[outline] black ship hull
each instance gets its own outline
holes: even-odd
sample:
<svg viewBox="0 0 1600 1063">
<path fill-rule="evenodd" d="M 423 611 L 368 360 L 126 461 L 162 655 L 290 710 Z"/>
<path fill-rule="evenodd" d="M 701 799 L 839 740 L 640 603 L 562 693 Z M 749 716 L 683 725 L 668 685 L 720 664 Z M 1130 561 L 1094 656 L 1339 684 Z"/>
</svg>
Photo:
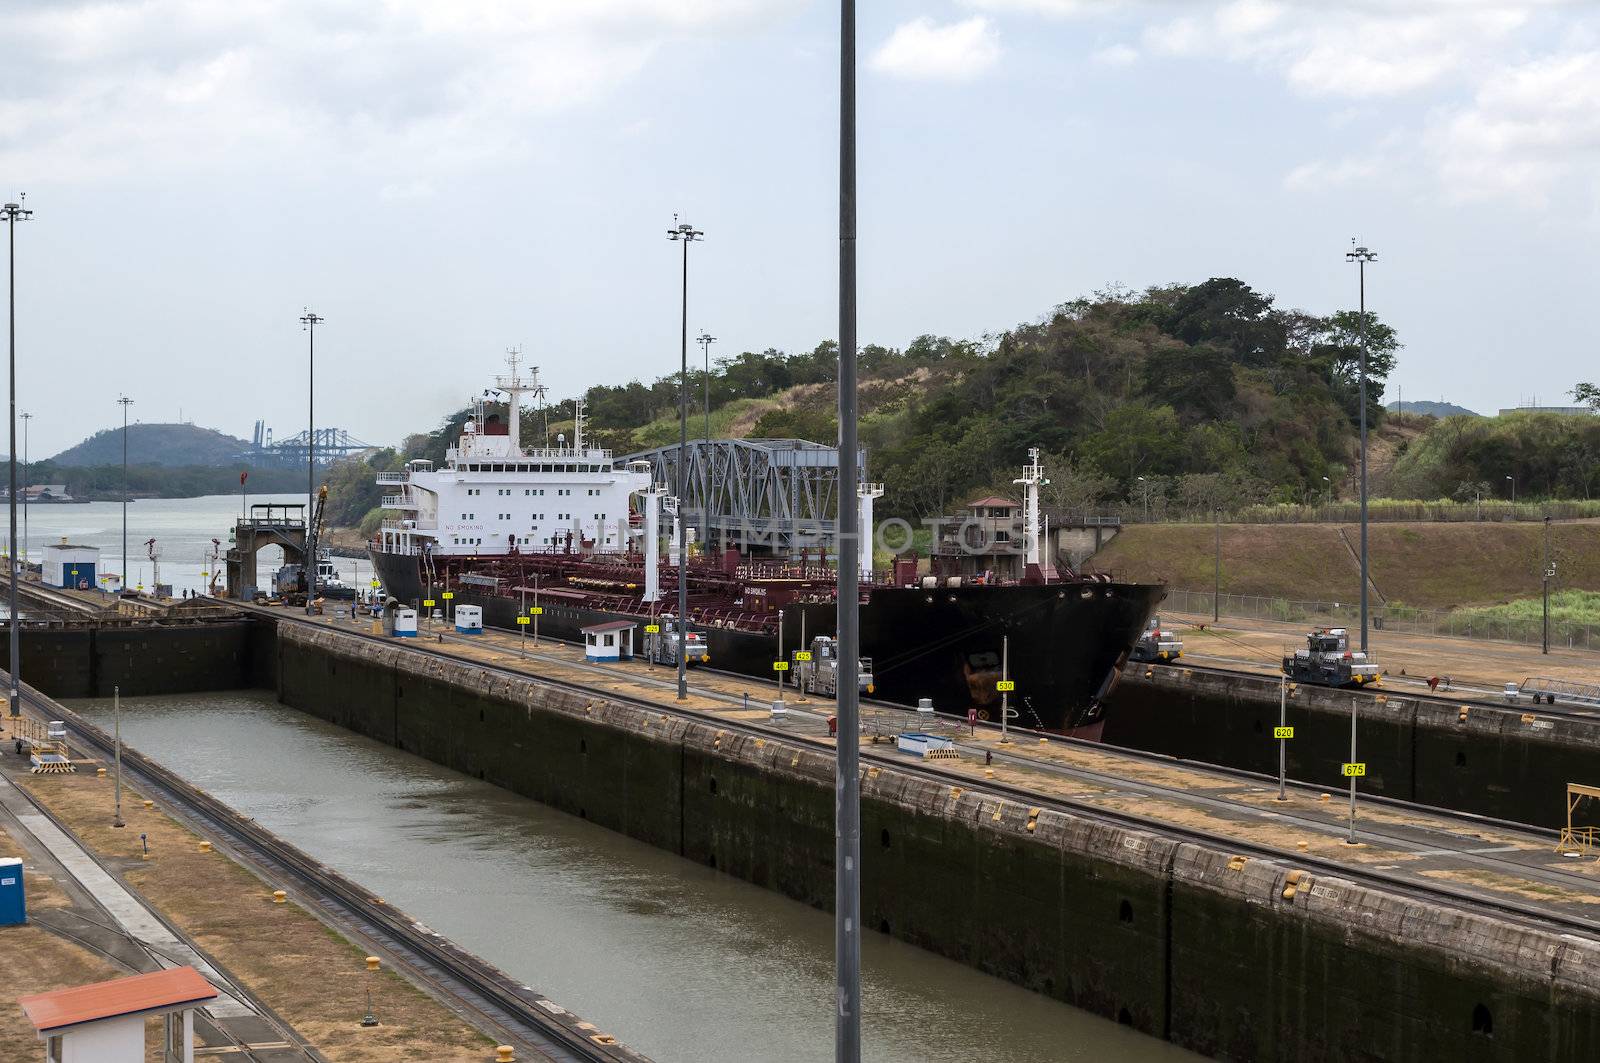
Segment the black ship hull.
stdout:
<svg viewBox="0 0 1600 1063">
<path fill-rule="evenodd" d="M 1104 724 L 1102 703 L 1164 593 L 1161 586 L 1104 582 L 1061 584 L 872 589 L 860 609 L 861 655 L 872 659 L 875 698 L 912 707 L 927 697 L 938 711 L 999 721 L 1002 656 L 1015 687 L 1010 700 L 1015 724 L 1097 740 Z M 775 685 L 773 662 L 802 647 L 802 639 L 836 633 L 836 612 L 833 603 L 794 604 L 783 611 L 782 647 L 777 633 L 696 624 L 707 632 L 711 666 Z M 583 627 L 620 618 L 648 622 L 641 615 L 591 608 L 544 596 L 540 601 L 539 636 L 578 642 Z M 418 556 L 371 552 L 375 569 L 390 596 L 414 604 L 427 594 Z M 523 600 L 452 580 L 455 604 L 482 605 L 485 624 L 514 631 Z"/>
</svg>

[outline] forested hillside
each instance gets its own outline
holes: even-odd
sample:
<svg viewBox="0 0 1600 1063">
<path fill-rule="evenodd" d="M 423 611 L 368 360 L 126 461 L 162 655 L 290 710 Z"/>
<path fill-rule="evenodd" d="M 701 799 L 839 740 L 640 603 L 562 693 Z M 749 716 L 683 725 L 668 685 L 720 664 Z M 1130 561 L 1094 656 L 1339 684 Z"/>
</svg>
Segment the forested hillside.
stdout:
<svg viewBox="0 0 1600 1063">
<path fill-rule="evenodd" d="M 1399 456 L 1384 486 L 1386 493 L 1396 497 L 1473 499 L 1477 497 L 1507 497 L 1514 480 L 1518 497 L 1584 499 L 1600 498 L 1600 415 L 1568 415 L 1540 412 L 1521 412 L 1493 418 L 1458 416 L 1436 421 Z"/>
<path fill-rule="evenodd" d="M 1320 497 L 1340 483 L 1354 449 L 1359 314 L 1344 310 L 1325 316 L 1275 306 L 1273 297 L 1230 277 L 1195 284 L 1102 293 L 1060 305 L 1040 319 L 977 342 L 922 335 L 900 349 L 870 344 L 859 350 L 863 437 L 871 478 L 888 484 L 879 512 L 913 519 L 947 511 L 978 490 L 1008 488 L 1032 445 L 1046 451 L 1052 504 L 1076 508 L 1111 499 L 1161 497 L 1192 507 Z M 796 355 L 772 349 L 715 359 L 709 381 L 713 435 L 834 440 L 836 345 L 830 340 Z M 590 436 L 620 453 L 677 439 L 675 376 L 592 387 L 585 396 Z M 369 473 L 417 455 L 438 459 L 466 416 L 461 410 L 434 432 L 409 438 L 400 453 L 386 452 L 355 469 L 336 470 L 335 518 L 354 524 L 378 501 Z M 1382 418 L 1382 391 L 1400 345 L 1391 329 L 1369 314 L 1370 416 Z M 572 430 L 573 402 L 525 413 L 526 438 Z M 705 372 L 690 370 L 690 434 L 702 434 Z"/>
<path fill-rule="evenodd" d="M 245 441 L 214 430 L 187 423 L 133 423 L 127 427 L 127 457 L 130 465 L 184 466 L 224 466 L 232 468 L 249 456 L 250 445 Z M 80 467 L 120 465 L 123 460 L 124 430 L 119 426 L 102 430 L 47 460 L 61 467 Z"/>
</svg>

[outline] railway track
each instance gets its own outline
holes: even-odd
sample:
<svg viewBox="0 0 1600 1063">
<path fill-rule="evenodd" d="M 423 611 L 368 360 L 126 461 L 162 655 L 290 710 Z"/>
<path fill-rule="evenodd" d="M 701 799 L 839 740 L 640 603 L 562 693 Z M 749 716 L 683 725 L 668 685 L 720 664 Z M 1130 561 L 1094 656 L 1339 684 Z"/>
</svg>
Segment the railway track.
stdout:
<svg viewBox="0 0 1600 1063">
<path fill-rule="evenodd" d="M 1044 794 L 992 779 L 974 780 L 971 776 L 938 767 L 936 762 L 912 762 L 898 754 L 882 754 L 868 745 L 861 749 L 862 764 L 886 768 L 966 790 L 977 790 L 1028 808 L 1041 808 L 1190 842 L 1234 855 L 1271 860 L 1304 870 L 1375 886 L 1427 903 L 1488 910 L 1522 924 L 1563 932 L 1600 936 L 1600 918 L 1588 918 L 1493 894 L 1338 861 L 1111 808 L 1085 800 Z M 663 701 L 610 691 L 599 692 L 581 683 L 460 657 L 418 641 L 406 641 L 405 650 L 470 665 L 504 676 L 528 679 L 590 697 L 599 696 L 659 715 L 664 713 L 686 722 L 764 739 L 825 745 L 823 733 L 799 734 L 792 729 L 733 720 Z M 1259 785 L 1266 777 L 1246 772 L 1014 728 L 1014 734 L 1072 744 L 1130 759 L 1208 772 L 1218 778 Z M 1440 822 L 1475 829 L 1491 827 L 1542 839 L 1555 833 L 1518 824 L 1391 799 L 1363 796 L 1362 801 L 1437 818 Z M 1047 770 L 1100 783 L 1110 778 L 1123 790 L 1161 791 L 1194 799 L 1178 790 L 1063 765 L 1051 765 Z M 1460 848 L 1441 847 L 1478 866 L 1494 866 L 1504 873 L 1528 879 L 1534 867 Z M 1594 892 L 1593 878 L 1549 871 L 1586 892 Z M 1369 840 L 1400 841 L 1402 836 L 1364 827 L 1358 833 Z M 341 628 L 341 633 L 390 647 L 396 640 Z M 1327 833 L 1329 823 L 1302 818 L 1301 823 Z M 1236 808 L 1258 814 L 1262 809 L 1237 803 Z M 901 706 L 883 706 L 899 713 L 918 714 Z M 326 626 L 294 617 L 282 617 L 296 623 Z M 807 710 L 798 710 L 820 724 L 822 717 Z M 737 697 L 709 692 L 723 700 L 739 702 Z M 1027 766 L 1042 769 L 1040 762 L 1029 760 Z M 1296 784 L 1302 792 L 1312 788 Z"/>
<path fill-rule="evenodd" d="M 535 1052 L 562 1063 L 647 1063 L 647 1058 L 620 1044 L 580 1018 L 422 926 L 352 882 L 180 778 L 176 774 L 123 745 L 123 771 L 128 783 L 234 850 L 240 857 L 383 949 L 484 1029 L 524 1052 Z M 111 740 L 94 725 L 24 685 L 24 704 L 34 712 L 65 722 L 72 731 L 74 742 L 109 762 L 114 754 Z"/>
</svg>

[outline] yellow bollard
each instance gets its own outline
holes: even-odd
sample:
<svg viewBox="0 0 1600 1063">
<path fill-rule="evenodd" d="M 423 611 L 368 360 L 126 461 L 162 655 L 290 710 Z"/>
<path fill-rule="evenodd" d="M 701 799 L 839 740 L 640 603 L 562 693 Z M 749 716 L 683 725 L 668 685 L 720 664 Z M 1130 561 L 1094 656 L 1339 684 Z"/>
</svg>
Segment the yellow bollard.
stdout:
<svg viewBox="0 0 1600 1063">
<path fill-rule="evenodd" d="M 286 892 L 282 890 L 275 890 L 272 895 L 274 904 L 286 904 Z"/>
<path fill-rule="evenodd" d="M 107 777 L 107 769 L 102 767 L 96 770 L 96 777 L 103 779 Z"/>
<path fill-rule="evenodd" d="M 373 956 L 369 956 L 365 958 L 366 968 L 369 972 L 376 972 L 380 969 L 381 961 L 379 957 Z"/>
<path fill-rule="evenodd" d="M 208 853 L 212 851 L 212 842 L 205 840 L 199 842 L 198 848 L 200 853 Z"/>
<path fill-rule="evenodd" d="M 505 1045 L 501 1045 L 496 1048 L 495 1063 L 514 1063 L 514 1050 L 512 1046 Z"/>
<path fill-rule="evenodd" d="M 147 810 L 154 809 L 154 804 L 153 800 L 145 799 L 142 803 L 143 807 Z"/>
</svg>

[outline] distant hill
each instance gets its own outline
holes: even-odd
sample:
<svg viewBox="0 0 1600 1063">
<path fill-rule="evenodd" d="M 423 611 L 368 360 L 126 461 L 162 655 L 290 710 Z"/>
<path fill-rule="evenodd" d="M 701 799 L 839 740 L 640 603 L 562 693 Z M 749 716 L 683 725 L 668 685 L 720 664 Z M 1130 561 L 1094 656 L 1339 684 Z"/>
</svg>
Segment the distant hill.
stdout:
<svg viewBox="0 0 1600 1063">
<path fill-rule="evenodd" d="M 1441 418 L 1460 415 L 1473 416 L 1481 416 L 1474 411 L 1449 402 L 1425 401 L 1410 401 L 1389 403 L 1385 408 L 1389 411 L 1432 416 Z"/>
<path fill-rule="evenodd" d="M 127 445 L 129 465 L 188 466 L 231 466 L 240 462 L 249 452 L 251 445 L 247 441 L 210 429 L 187 423 L 138 423 L 128 425 Z M 77 467 L 120 465 L 123 459 L 123 436 L 121 426 L 101 431 L 48 460 L 58 466 Z"/>
</svg>

